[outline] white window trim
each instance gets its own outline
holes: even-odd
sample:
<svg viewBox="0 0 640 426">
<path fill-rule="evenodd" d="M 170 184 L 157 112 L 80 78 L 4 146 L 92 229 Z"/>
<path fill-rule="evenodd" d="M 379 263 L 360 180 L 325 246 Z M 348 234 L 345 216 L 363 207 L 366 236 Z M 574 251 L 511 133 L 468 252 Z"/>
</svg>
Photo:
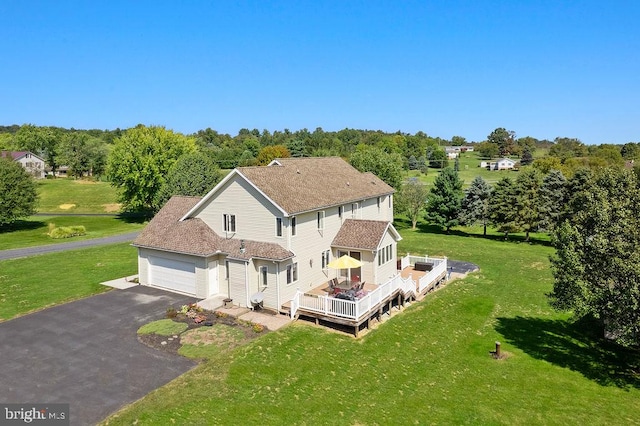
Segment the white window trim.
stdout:
<svg viewBox="0 0 640 426">
<path fill-rule="evenodd" d="M 224 232 L 231 233 L 235 233 L 237 228 L 237 226 L 236 215 L 232 214 L 224 213 L 223 216 L 223 228 Z"/>
<path fill-rule="evenodd" d="M 325 211 L 318 211 L 317 214 L 317 230 L 321 231 L 324 230 L 325 220 Z"/>
<path fill-rule="evenodd" d="M 269 276 L 268 266 L 260 266 L 259 269 L 259 281 L 261 286 L 264 287 L 268 287 L 268 274 Z"/>
<path fill-rule="evenodd" d="M 284 222 L 282 217 L 276 217 L 276 226 L 275 233 L 276 237 L 283 237 L 284 233 L 283 229 L 284 227 Z"/>
<path fill-rule="evenodd" d="M 290 220 L 291 230 L 291 236 L 296 236 L 297 232 L 297 219 L 294 215 Z"/>
<path fill-rule="evenodd" d="M 286 270 L 286 277 L 287 285 L 296 283 L 298 280 L 298 266 L 297 262 L 287 265 Z"/>
</svg>

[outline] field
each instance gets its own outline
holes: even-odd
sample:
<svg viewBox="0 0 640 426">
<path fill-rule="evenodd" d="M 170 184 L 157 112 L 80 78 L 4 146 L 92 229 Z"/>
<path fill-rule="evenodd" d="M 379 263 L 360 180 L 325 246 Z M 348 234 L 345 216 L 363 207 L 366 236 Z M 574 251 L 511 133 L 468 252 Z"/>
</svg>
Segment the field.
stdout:
<svg viewBox="0 0 640 426">
<path fill-rule="evenodd" d="M 379 325 L 360 340 L 300 321 L 275 333 L 270 333 L 231 353 L 208 361 L 107 420 L 106 424 L 527 424 L 639 424 L 640 398 L 640 355 L 601 340 L 596 326 L 571 322 L 567 314 L 551 311 L 544 295 L 552 289 L 548 258 L 552 251 L 545 236 L 535 235 L 531 244 L 518 241 L 503 242 L 498 234 L 483 238 L 477 229 L 457 228 L 450 236 L 425 225 L 412 232 L 405 222 L 400 222 L 402 252 L 438 254 L 478 263 L 482 271 L 448 285 Z M 489 355 L 496 341 L 501 341 L 504 358 L 497 360 Z"/>
<path fill-rule="evenodd" d="M 116 190 L 109 183 L 96 181 L 78 180 L 63 178 L 57 179 L 45 179 L 38 181 L 38 191 L 39 197 L 38 212 L 45 213 L 68 213 L 72 214 L 89 213 L 117 213 L 121 207 L 116 200 Z"/>
</svg>

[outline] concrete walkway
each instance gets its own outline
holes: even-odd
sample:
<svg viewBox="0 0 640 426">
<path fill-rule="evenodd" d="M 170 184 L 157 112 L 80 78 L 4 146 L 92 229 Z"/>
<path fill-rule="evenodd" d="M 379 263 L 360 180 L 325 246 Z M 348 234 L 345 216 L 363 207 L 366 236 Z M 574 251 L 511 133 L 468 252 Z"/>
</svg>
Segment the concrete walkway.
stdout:
<svg viewBox="0 0 640 426">
<path fill-rule="evenodd" d="M 205 309 L 213 311 L 219 311 L 239 319 L 242 320 L 260 324 L 272 331 L 278 330 L 291 322 L 291 318 L 287 316 L 279 314 L 268 313 L 264 311 L 257 310 L 253 311 L 247 308 L 237 306 L 233 306 L 228 308 L 223 307 L 224 305 L 224 296 L 214 296 L 214 297 L 202 300 L 197 304 Z"/>
</svg>

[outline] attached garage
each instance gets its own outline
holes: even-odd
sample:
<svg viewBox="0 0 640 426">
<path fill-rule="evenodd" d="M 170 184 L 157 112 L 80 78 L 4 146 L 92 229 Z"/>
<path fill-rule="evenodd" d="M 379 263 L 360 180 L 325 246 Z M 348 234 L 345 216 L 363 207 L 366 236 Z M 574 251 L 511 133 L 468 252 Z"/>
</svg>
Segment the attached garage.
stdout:
<svg viewBox="0 0 640 426">
<path fill-rule="evenodd" d="M 149 266 L 149 283 L 155 286 L 161 287 L 183 293 L 192 295 L 196 295 L 196 267 L 194 262 L 188 262 L 165 258 L 157 256 L 148 256 Z"/>
</svg>

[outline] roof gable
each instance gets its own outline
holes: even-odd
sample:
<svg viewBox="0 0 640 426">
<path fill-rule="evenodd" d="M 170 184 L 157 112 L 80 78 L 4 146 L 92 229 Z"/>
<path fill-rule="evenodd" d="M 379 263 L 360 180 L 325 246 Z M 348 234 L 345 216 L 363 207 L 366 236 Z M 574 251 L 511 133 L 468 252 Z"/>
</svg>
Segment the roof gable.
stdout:
<svg viewBox="0 0 640 426">
<path fill-rule="evenodd" d="M 378 249 L 386 233 L 390 232 L 396 241 L 401 240 L 401 237 L 390 222 L 371 220 L 346 219 L 332 242 L 332 246 L 337 247 L 369 250 L 373 251 Z"/>
</svg>

